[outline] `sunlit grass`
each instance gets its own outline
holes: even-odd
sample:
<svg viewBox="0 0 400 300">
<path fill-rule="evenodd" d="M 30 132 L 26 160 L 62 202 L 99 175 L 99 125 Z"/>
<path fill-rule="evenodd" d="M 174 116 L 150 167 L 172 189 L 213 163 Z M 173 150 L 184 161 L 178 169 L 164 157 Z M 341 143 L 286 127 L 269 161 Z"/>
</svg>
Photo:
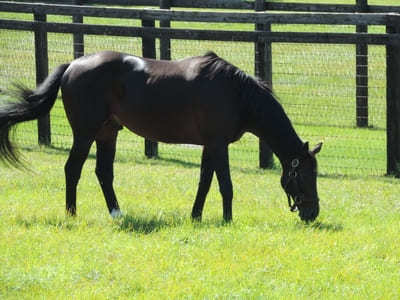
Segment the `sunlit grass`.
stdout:
<svg viewBox="0 0 400 300">
<path fill-rule="evenodd" d="M 324 140 L 324 146 L 319 156 L 319 188 L 321 212 L 316 222 L 308 225 L 301 223 L 295 213 L 289 213 L 286 197 L 279 184 L 279 165 L 273 170 L 258 170 L 258 141 L 253 135 L 247 135 L 230 147 L 231 169 L 234 191 L 234 223 L 227 225 L 222 222 L 222 206 L 217 184 L 213 182 L 206 204 L 202 223 L 192 223 L 189 217 L 196 191 L 199 176 L 200 148 L 160 144 L 160 159 L 145 160 L 143 153 L 143 140 L 124 129 L 120 132 L 115 169 L 115 188 L 124 217 L 115 221 L 110 218 L 95 173 L 94 148 L 84 167 L 78 191 L 78 216 L 74 219 L 65 215 L 65 193 L 63 168 L 71 142 L 71 133 L 60 100 L 52 111 L 53 147 L 38 148 L 35 122 L 19 126 L 16 137 L 30 171 L 21 171 L 0 167 L 0 298 L 9 299 L 333 299 L 400 299 L 400 252 L 399 248 L 400 208 L 398 198 L 400 187 L 397 179 L 381 176 L 385 171 L 386 160 L 384 51 L 383 47 L 370 47 L 371 103 L 372 129 L 358 129 L 354 127 L 354 46 L 348 46 L 275 44 L 274 48 L 274 88 L 302 138 L 313 144 Z M 0 30 L 0 90 L 7 88 L 12 80 L 16 79 L 34 87 L 33 33 Z M 252 75 L 254 50 L 251 44 L 172 41 L 174 59 L 213 50 Z M 141 43 L 137 39 L 85 36 L 85 48 L 88 53 L 106 48 L 141 55 Z M 72 39 L 71 35 L 49 34 L 50 69 L 72 59 Z M 369 0 L 370 4 L 398 4 L 393 0 Z M 345 0 L 319 0 L 320 3 L 353 4 Z M 70 18 L 50 16 L 49 21 L 71 22 Z M 113 20 L 110 24 L 121 24 L 127 21 Z M 85 17 L 85 22 L 100 22 Z M 339 30 L 350 31 L 354 27 L 346 27 Z"/>
<path fill-rule="evenodd" d="M 232 167 L 234 190 L 234 222 L 230 225 L 223 225 L 221 202 L 217 184 L 213 184 L 205 206 L 203 222 L 193 224 L 189 217 L 197 186 L 199 166 L 178 161 L 136 159 L 117 160 L 115 167 L 115 188 L 126 217 L 113 221 L 109 216 L 94 171 L 95 161 L 91 157 L 85 165 L 78 191 L 78 216 L 72 219 L 64 214 L 64 185 L 63 166 L 66 156 L 55 149 L 22 151 L 32 167 L 33 174 L 1 167 L 0 236 L 0 296 L 4 298 L 133 298 L 210 298 L 227 297 L 252 298 L 256 297 L 289 298 L 378 298 L 391 299 L 400 297 L 398 265 L 400 260 L 398 229 L 400 225 L 400 208 L 397 197 L 400 188 L 396 179 L 376 177 L 347 177 L 323 176 L 319 178 L 319 190 L 321 201 L 321 215 L 314 224 L 305 225 L 288 209 L 285 196 L 279 185 L 279 171 L 262 171 L 252 167 L 246 169 Z"/>
</svg>

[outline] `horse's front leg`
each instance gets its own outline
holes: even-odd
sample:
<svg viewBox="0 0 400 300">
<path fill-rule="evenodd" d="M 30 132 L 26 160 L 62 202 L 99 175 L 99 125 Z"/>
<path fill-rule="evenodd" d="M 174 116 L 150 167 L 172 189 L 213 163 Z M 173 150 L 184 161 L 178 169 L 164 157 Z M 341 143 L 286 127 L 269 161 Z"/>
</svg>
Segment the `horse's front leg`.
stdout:
<svg viewBox="0 0 400 300">
<path fill-rule="evenodd" d="M 228 145 L 224 145 L 223 147 L 218 148 L 214 155 L 215 161 L 215 169 L 219 185 L 220 192 L 222 196 L 223 200 L 223 217 L 226 222 L 232 221 L 232 210 L 233 188 L 230 174 L 228 148 Z"/>
<path fill-rule="evenodd" d="M 212 158 L 210 155 L 208 147 L 204 146 L 202 154 L 200 177 L 199 185 L 196 196 L 191 215 L 193 220 L 201 221 L 202 213 L 206 197 L 208 193 L 212 180 L 214 169 Z"/>
</svg>

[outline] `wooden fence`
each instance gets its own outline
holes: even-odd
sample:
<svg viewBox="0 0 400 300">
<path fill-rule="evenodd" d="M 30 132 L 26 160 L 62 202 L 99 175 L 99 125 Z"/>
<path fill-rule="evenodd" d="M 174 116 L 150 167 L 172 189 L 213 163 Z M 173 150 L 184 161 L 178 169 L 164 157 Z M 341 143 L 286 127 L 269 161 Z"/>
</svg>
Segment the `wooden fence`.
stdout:
<svg viewBox="0 0 400 300">
<path fill-rule="evenodd" d="M 400 6 L 376 5 L 369 5 L 367 0 L 353 0 L 355 4 L 327 4 L 305 3 L 289 3 L 291 2 L 280 3 L 270 0 L 264 0 L 264 9 L 270 11 L 287 11 L 310 12 L 354 13 L 364 12 L 379 13 L 400 13 Z M 170 8 L 202 8 L 238 10 L 256 10 L 257 0 L 171 0 L 161 0 L 161 2 L 166 2 Z M 12 2 L 29 2 L 33 3 L 37 2 L 55 4 L 75 4 L 88 5 L 95 4 L 129 6 L 145 6 L 160 7 L 160 0 L 28 0 L 15 0 Z M 2 0 L 0 2 L 6 2 Z"/>
<path fill-rule="evenodd" d="M 300 43 L 357 44 L 357 62 L 356 66 L 357 76 L 356 100 L 357 108 L 357 126 L 364 127 L 368 125 L 368 69 L 367 64 L 368 44 L 385 45 L 387 49 L 387 174 L 399 174 L 400 152 L 400 121 L 398 117 L 400 113 L 400 22 L 400 16 L 393 12 L 400 12 L 400 7 L 376 6 L 369 6 L 366 0 L 357 0 L 355 5 L 306 4 L 286 3 L 270 3 L 263 0 L 249 1 L 223 0 L 192 1 L 188 0 L 168 0 L 126 1 L 117 3 L 160 6 L 161 9 L 139 9 L 96 7 L 81 5 L 32 4 L 0 1 L 0 11 L 9 12 L 32 13 L 35 21 L 24 21 L 0 19 L 0 29 L 22 30 L 35 32 L 35 50 L 37 82 L 41 82 L 48 73 L 47 32 L 74 34 L 74 56 L 78 57 L 84 53 L 83 34 L 138 37 L 142 38 L 143 56 L 152 58 L 156 56 L 155 39 L 160 39 L 160 58 L 170 60 L 170 39 L 253 42 L 255 46 L 255 74 L 272 84 L 271 55 L 271 42 Z M 355 25 L 356 33 L 271 32 L 271 24 L 304 24 Z M 175 29 L 170 27 L 170 21 L 202 22 L 243 23 L 255 24 L 255 30 L 246 31 Z M 142 19 L 141 27 L 83 24 L 83 16 L 112 18 Z M 171 7 L 196 7 L 240 9 L 252 9 L 256 12 L 212 12 L 167 10 Z M 39 122 L 39 143 L 50 144 L 50 117 L 44 117 Z M 268 167 L 271 163 L 271 153 L 264 142 L 260 140 L 260 167 Z M 73 16 L 73 23 L 64 23 L 46 22 L 47 14 Z M 387 28 L 384 34 L 368 34 L 368 25 L 381 25 Z M 157 156 L 157 144 L 147 141 L 146 156 Z M 292 10 L 297 12 L 280 14 L 268 12 L 274 10 Z M 160 27 L 155 27 L 155 20 L 160 21 Z M 116 3 L 103 0 L 102 3 Z"/>
</svg>

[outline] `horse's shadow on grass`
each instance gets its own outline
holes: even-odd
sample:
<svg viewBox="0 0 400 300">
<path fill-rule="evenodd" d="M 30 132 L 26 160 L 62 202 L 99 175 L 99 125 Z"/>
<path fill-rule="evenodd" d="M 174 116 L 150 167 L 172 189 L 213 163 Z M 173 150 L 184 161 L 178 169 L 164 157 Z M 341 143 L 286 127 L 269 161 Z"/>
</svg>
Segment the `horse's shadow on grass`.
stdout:
<svg viewBox="0 0 400 300">
<path fill-rule="evenodd" d="M 340 232 L 344 230 L 344 228 L 342 224 L 336 223 L 326 223 L 319 221 L 315 221 L 317 222 L 309 223 L 301 223 L 301 227 L 306 227 L 315 230 L 330 232 Z"/>
<path fill-rule="evenodd" d="M 112 221 L 114 230 L 121 232 L 141 234 L 142 235 L 149 235 L 164 230 L 180 227 L 190 223 L 193 226 L 197 228 L 224 227 L 232 225 L 234 223 L 228 223 L 217 219 L 205 220 L 201 222 L 190 220 L 186 215 L 182 215 L 178 213 L 172 213 L 168 214 L 162 213 L 158 215 L 143 215 L 126 213 L 121 217 Z M 21 226 L 28 228 L 39 226 L 46 226 L 68 231 L 75 230 L 79 227 L 84 226 L 95 227 L 101 225 L 95 220 L 80 220 L 79 222 L 73 217 L 69 217 L 65 218 L 56 216 L 52 217 L 28 217 L 16 216 L 16 223 Z M 298 221 L 296 226 L 299 230 L 303 229 L 317 230 L 323 232 L 341 232 L 345 229 L 341 223 L 329 223 L 318 221 L 311 223 L 306 223 Z"/>
<path fill-rule="evenodd" d="M 119 231 L 143 234 L 149 234 L 157 232 L 163 229 L 177 227 L 181 225 L 185 222 L 185 217 L 177 215 L 145 216 L 127 214 L 121 217 L 112 221 L 116 230 Z M 95 221 L 78 221 L 73 217 L 69 216 L 65 218 L 61 217 L 29 217 L 17 216 L 16 223 L 21 226 L 28 228 L 32 228 L 36 226 L 42 226 L 51 227 L 68 231 L 73 230 L 81 226 L 98 226 Z"/>
<path fill-rule="evenodd" d="M 197 228 L 225 227 L 233 224 L 217 219 L 212 219 L 200 221 L 194 221 L 185 214 L 181 214 L 176 212 L 172 213 L 164 213 L 166 212 L 153 215 L 145 214 L 145 215 L 125 213 L 122 217 L 117 218 L 111 221 L 113 230 L 120 232 L 133 233 L 143 235 L 147 235 L 170 229 L 181 227 L 189 224 Z M 24 227 L 28 229 L 40 226 L 55 228 L 59 230 L 73 231 L 83 227 L 96 227 L 104 225 L 104 220 L 101 221 L 96 219 L 85 219 L 68 216 L 67 217 L 55 216 L 30 216 L 30 217 L 18 215 L 15 220 L 16 224 Z"/>
<path fill-rule="evenodd" d="M 115 226 L 117 231 L 129 232 L 148 235 L 147 234 L 154 233 L 167 228 L 172 228 L 181 226 L 183 223 L 187 222 L 185 217 L 181 216 L 177 214 L 170 215 L 152 216 L 143 216 L 130 214 L 126 214 L 120 218 L 119 218 L 114 221 Z"/>
</svg>

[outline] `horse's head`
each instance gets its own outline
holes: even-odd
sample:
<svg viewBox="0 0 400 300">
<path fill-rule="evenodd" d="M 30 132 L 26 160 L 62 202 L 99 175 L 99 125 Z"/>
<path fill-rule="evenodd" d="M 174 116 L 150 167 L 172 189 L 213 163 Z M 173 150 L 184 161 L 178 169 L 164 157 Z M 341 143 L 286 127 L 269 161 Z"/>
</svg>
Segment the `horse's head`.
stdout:
<svg viewBox="0 0 400 300">
<path fill-rule="evenodd" d="M 313 150 L 309 150 L 308 142 L 304 144 L 302 152 L 298 157 L 293 158 L 287 162 L 283 162 L 283 171 L 281 179 L 281 184 L 287 195 L 289 206 L 291 211 L 295 211 L 298 209 L 300 219 L 307 222 L 315 220 L 319 213 L 319 201 L 317 189 L 317 162 L 315 156 L 321 149 L 323 143 L 319 143 Z"/>
</svg>

